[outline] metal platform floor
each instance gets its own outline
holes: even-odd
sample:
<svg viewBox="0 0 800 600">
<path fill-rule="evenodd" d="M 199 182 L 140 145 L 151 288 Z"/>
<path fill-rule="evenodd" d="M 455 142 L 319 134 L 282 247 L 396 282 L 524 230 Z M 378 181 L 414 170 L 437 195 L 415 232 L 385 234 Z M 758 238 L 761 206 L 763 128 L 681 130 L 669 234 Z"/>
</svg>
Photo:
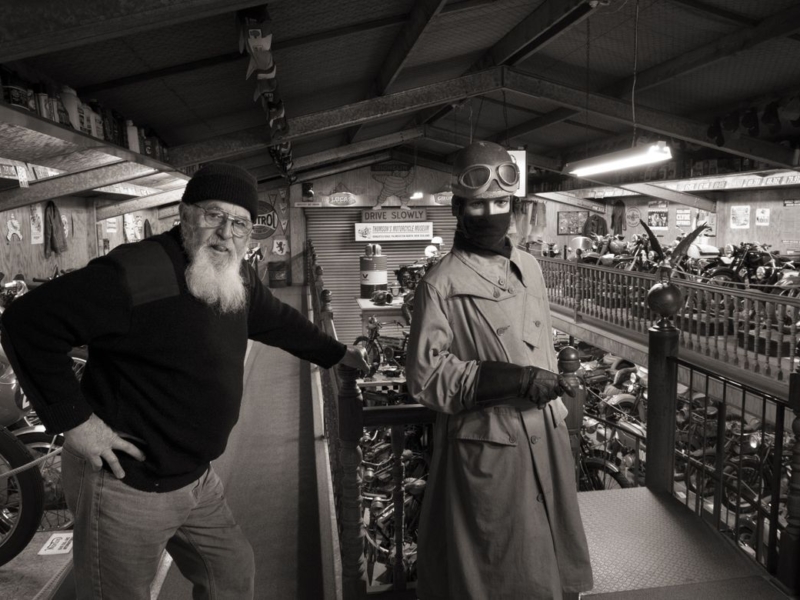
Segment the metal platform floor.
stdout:
<svg viewBox="0 0 800 600">
<path fill-rule="evenodd" d="M 594 589 L 582 595 L 584 599 L 602 600 L 784 600 L 789 597 L 772 584 L 766 572 L 671 496 L 658 496 L 643 487 L 639 488 L 580 493 L 579 502 L 588 541 L 595 582 Z"/>
</svg>

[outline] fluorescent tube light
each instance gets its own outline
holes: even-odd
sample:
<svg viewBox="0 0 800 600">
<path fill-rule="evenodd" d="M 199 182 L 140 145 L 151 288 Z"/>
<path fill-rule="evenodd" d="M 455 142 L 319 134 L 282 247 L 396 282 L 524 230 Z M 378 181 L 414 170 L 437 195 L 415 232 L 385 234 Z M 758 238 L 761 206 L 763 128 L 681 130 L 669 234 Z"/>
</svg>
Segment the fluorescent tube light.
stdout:
<svg viewBox="0 0 800 600">
<path fill-rule="evenodd" d="M 670 149 L 663 140 L 653 144 L 633 148 L 567 164 L 564 169 L 565 172 L 576 177 L 581 177 L 662 162 L 672 158 Z"/>
<path fill-rule="evenodd" d="M 420 191 L 415 191 L 410 197 L 410 199 L 415 200 L 422 199 L 423 197 L 423 193 Z"/>
</svg>

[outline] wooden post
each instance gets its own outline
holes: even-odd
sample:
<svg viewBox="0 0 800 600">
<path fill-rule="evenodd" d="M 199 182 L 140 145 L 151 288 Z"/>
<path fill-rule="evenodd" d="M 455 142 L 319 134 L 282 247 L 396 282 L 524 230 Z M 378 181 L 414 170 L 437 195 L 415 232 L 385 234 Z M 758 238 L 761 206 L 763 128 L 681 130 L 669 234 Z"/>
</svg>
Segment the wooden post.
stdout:
<svg viewBox="0 0 800 600">
<path fill-rule="evenodd" d="M 662 282 L 654 285 L 648 293 L 647 302 L 651 309 L 662 317 L 649 330 L 647 437 L 647 463 L 645 477 L 645 482 L 648 489 L 657 493 L 672 493 L 674 474 L 675 422 L 677 407 L 677 366 L 678 346 L 680 330 L 673 325 L 671 319 L 679 310 L 683 300 L 680 290 L 672 283 Z"/>
<path fill-rule="evenodd" d="M 360 467 L 362 460 L 362 454 L 359 443 L 363 433 L 363 422 L 361 393 L 356 383 L 358 370 L 339 364 L 338 369 L 340 384 L 338 399 L 338 420 L 340 449 L 341 483 L 340 513 L 343 596 L 345 600 L 358 600 L 366 597 L 366 563 L 364 555 L 364 530 L 362 516 L 362 504 Z"/>
<path fill-rule="evenodd" d="M 800 590 L 800 443 L 795 443 L 792 451 L 791 462 L 791 476 L 789 487 L 787 505 L 787 526 L 781 535 L 777 577 L 789 589 L 792 594 L 797 594 Z M 800 373 L 795 372 L 790 375 L 789 400 L 789 405 L 794 414 L 792 430 L 796 440 L 800 440 Z M 781 435 L 782 431 L 776 431 L 776 435 Z"/>
</svg>

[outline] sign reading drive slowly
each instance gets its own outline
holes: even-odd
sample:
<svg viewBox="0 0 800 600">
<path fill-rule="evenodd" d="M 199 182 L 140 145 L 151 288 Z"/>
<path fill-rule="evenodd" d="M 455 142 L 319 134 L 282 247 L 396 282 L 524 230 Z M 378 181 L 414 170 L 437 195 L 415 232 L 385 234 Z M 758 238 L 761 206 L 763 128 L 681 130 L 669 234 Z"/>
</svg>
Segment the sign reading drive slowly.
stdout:
<svg viewBox="0 0 800 600">
<path fill-rule="evenodd" d="M 425 221 L 427 213 L 425 208 L 388 208 L 377 210 L 362 210 L 362 221 L 365 223 L 378 222 L 404 222 Z"/>
</svg>

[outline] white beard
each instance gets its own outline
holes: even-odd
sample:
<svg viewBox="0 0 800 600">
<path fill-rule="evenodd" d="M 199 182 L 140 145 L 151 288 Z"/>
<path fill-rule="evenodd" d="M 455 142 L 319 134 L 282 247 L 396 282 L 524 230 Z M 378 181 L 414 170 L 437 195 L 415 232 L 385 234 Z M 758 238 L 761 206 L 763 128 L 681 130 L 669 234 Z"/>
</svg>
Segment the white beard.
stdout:
<svg viewBox="0 0 800 600">
<path fill-rule="evenodd" d="M 188 288 L 191 294 L 208 305 L 216 307 L 222 314 L 238 312 L 245 307 L 247 297 L 245 285 L 240 273 L 241 258 L 233 247 L 229 246 L 230 250 L 227 254 L 220 256 L 206 244 L 197 248 L 192 233 L 184 230 L 184 243 L 190 257 L 190 263 L 186 270 L 186 279 Z"/>
</svg>

